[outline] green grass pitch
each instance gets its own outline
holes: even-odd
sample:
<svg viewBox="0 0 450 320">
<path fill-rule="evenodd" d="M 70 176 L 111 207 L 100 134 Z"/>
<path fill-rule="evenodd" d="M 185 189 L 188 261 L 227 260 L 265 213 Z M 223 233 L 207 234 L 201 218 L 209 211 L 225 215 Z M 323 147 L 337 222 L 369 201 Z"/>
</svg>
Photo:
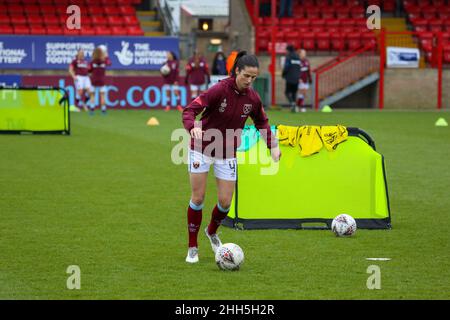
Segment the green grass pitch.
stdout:
<svg viewBox="0 0 450 320">
<path fill-rule="evenodd" d="M 378 151 L 385 156 L 393 230 L 359 230 L 352 238 L 337 238 L 328 230 L 301 230 L 239 231 L 226 228 L 220 228 L 222 242 L 235 242 L 244 249 L 246 260 L 240 272 L 221 272 L 215 264 L 210 245 L 203 233 L 216 199 L 214 180 L 211 173 L 206 198 L 200 240 L 200 263 L 190 266 L 184 261 L 187 250 L 186 210 L 190 196 L 187 167 L 171 163 L 171 150 L 176 143 L 170 140 L 172 130 L 182 127 L 180 112 L 144 111 L 111 111 L 107 116 L 72 113 L 72 135 L 0 135 L 0 299 L 450 299 L 450 188 L 450 128 L 433 126 L 440 116 L 448 117 L 449 113 L 428 112 L 358 111 L 294 114 L 283 111 L 269 111 L 270 124 L 302 125 L 307 124 L 340 124 L 362 128 L 374 138 Z M 81 290 L 69 290 L 66 286 L 68 265 L 78 265 L 81 271 Z M 366 285 L 369 265 L 379 265 L 381 272 L 381 290 L 369 290 Z M 161 126 L 149 127 L 145 123 L 152 115 L 158 118 Z M 366 261 L 367 257 L 390 257 L 391 261 Z"/>
</svg>

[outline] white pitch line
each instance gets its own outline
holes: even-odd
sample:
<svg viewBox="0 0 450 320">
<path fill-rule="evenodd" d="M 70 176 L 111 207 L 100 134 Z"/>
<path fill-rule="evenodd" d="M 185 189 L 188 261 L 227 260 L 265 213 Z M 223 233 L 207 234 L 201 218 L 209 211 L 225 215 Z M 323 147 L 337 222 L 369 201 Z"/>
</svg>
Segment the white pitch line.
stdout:
<svg viewBox="0 0 450 320">
<path fill-rule="evenodd" d="M 388 261 L 392 259 L 390 258 L 366 258 L 366 260 L 377 261 Z"/>
</svg>

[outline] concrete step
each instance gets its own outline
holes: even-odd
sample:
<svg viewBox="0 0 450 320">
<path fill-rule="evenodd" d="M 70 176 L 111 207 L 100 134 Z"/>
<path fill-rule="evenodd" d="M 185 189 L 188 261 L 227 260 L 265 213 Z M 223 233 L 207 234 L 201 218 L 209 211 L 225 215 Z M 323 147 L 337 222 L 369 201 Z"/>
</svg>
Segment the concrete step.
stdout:
<svg viewBox="0 0 450 320">
<path fill-rule="evenodd" d="M 136 14 L 138 19 L 143 22 L 144 21 L 155 21 L 155 20 L 157 17 L 156 11 L 137 11 Z"/>
<path fill-rule="evenodd" d="M 161 27 L 161 21 L 157 20 L 152 20 L 154 21 L 141 21 L 141 26 L 144 27 L 144 26 L 151 27 L 159 27 L 157 28 Z"/>
<path fill-rule="evenodd" d="M 136 11 L 137 16 L 154 16 L 152 17 L 156 16 L 157 12 L 154 10 L 150 10 L 146 11 Z"/>
<path fill-rule="evenodd" d="M 164 32 L 160 31 L 151 31 L 147 32 L 144 32 L 145 37 L 146 36 L 153 37 L 159 37 L 166 36 L 166 34 Z"/>
<path fill-rule="evenodd" d="M 163 31 L 162 28 L 158 27 L 151 27 L 145 26 L 141 26 L 141 29 L 145 32 L 161 32 Z"/>
<path fill-rule="evenodd" d="M 342 99 L 371 84 L 377 81 L 380 77 L 379 72 L 374 72 L 359 80 L 354 82 L 348 86 L 339 91 L 338 91 L 331 95 L 326 97 L 319 102 L 319 108 L 323 107 L 324 105 L 328 105 L 333 104 Z"/>
</svg>

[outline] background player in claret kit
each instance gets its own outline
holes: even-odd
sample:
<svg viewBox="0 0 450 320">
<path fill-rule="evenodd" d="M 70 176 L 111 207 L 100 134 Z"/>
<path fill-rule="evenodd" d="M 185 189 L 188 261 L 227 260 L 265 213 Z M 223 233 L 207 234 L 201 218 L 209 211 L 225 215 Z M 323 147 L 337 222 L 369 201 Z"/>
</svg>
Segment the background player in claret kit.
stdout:
<svg viewBox="0 0 450 320">
<path fill-rule="evenodd" d="M 240 143 L 238 135 L 228 140 L 225 133 L 227 129 L 239 130 L 243 128 L 248 117 L 251 117 L 257 129 L 260 130 L 261 136 L 265 139 L 274 161 L 278 161 L 281 155 L 276 138 L 272 133 L 259 96 L 251 87 L 258 73 L 259 64 L 256 56 L 247 54 L 243 51 L 238 54 L 230 77 L 223 80 L 216 84 L 189 104 L 183 111 L 183 125 L 191 136 L 191 149 L 189 153 L 189 163 L 190 181 L 192 193 L 187 213 L 189 241 L 186 263 L 198 263 L 198 247 L 197 236 L 201 224 L 203 203 L 205 195 L 208 172 L 211 164 L 214 168 L 218 193 L 218 202 L 213 210 L 210 222 L 205 232 L 210 241 L 214 252 L 222 244 L 217 234 L 217 230 L 222 221 L 228 214 L 236 182 L 236 150 Z M 222 133 L 223 139 L 219 155 L 217 149 L 214 154 L 207 154 L 205 149 L 211 142 L 203 139 L 203 133 L 209 129 L 216 129 Z M 201 112 L 202 116 L 199 123 L 194 120 Z"/>
<path fill-rule="evenodd" d="M 87 95 L 91 95 L 93 89 L 91 83 L 88 73 L 89 73 L 89 62 L 85 58 L 84 51 L 80 49 L 77 53 L 76 57 L 69 66 L 69 74 L 72 76 L 76 90 L 76 94 L 77 106 L 81 109 L 88 111 L 88 108 L 86 104 L 87 100 Z"/>
<path fill-rule="evenodd" d="M 164 87 L 163 94 L 171 94 L 172 91 L 178 100 L 180 95 L 178 86 L 179 82 L 179 62 L 174 52 L 168 50 L 167 55 L 167 61 L 164 63 L 170 68 L 170 72 L 166 75 L 162 75 L 165 84 Z M 171 106 L 169 104 L 165 107 L 165 111 L 169 111 Z M 180 104 L 177 105 L 177 110 L 181 111 L 183 110 Z"/>
<path fill-rule="evenodd" d="M 306 50 L 302 49 L 299 51 L 300 61 L 300 79 L 298 87 L 297 106 L 302 110 L 300 111 L 305 112 L 306 108 L 304 107 L 304 103 L 306 96 L 309 87 L 312 82 L 311 67 L 310 63 L 306 56 L 307 56 Z"/>
<path fill-rule="evenodd" d="M 199 52 L 195 51 L 193 57 L 190 58 L 186 66 L 186 75 L 185 82 L 190 85 L 191 98 L 194 99 L 199 95 L 206 90 L 208 85 L 210 81 L 210 74 L 208 65 L 206 61 Z"/>
<path fill-rule="evenodd" d="M 92 56 L 92 62 L 91 60 L 89 71 L 91 75 L 91 82 L 95 90 L 96 96 L 99 95 L 100 99 L 99 98 L 102 114 L 106 114 L 106 109 L 105 98 L 104 94 L 106 90 L 105 81 L 106 67 L 112 65 L 110 60 L 105 46 L 100 46 L 95 48 Z M 93 114 L 96 105 L 95 104 L 96 102 L 92 97 L 90 105 L 91 109 L 91 114 Z"/>
</svg>

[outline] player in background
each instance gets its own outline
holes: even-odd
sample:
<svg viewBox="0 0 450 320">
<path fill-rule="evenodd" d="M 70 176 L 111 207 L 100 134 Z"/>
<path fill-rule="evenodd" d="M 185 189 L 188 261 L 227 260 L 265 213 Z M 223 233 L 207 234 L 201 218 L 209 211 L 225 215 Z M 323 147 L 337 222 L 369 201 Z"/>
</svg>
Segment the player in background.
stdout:
<svg viewBox="0 0 450 320">
<path fill-rule="evenodd" d="M 287 52 L 285 61 L 284 66 L 282 72 L 282 76 L 285 80 L 285 95 L 288 100 L 290 108 L 292 112 L 298 112 L 296 104 L 296 97 L 298 89 L 299 84 L 300 70 L 300 59 L 298 55 L 295 51 L 294 45 L 289 44 L 287 47 Z"/>
<path fill-rule="evenodd" d="M 90 95 L 92 99 L 93 91 L 90 79 L 88 74 L 89 72 L 89 62 L 85 58 L 84 51 L 80 49 L 77 53 L 76 58 L 70 63 L 68 71 L 74 81 L 74 85 L 76 89 L 76 105 L 81 109 L 88 111 L 87 102 L 87 96 Z"/>
<path fill-rule="evenodd" d="M 199 261 L 197 236 L 201 225 L 203 204 L 205 195 L 208 173 L 211 165 L 213 165 L 216 178 L 218 201 L 212 212 L 211 220 L 205 232 L 215 253 L 222 243 L 217 234 L 217 229 L 229 211 L 236 183 L 236 150 L 240 143 L 240 135 L 226 136 L 227 129 L 235 132 L 244 128 L 247 118 L 250 117 L 271 151 L 271 155 L 274 161 L 278 161 L 281 155 L 276 137 L 272 134 L 269 123 L 259 96 L 251 86 L 259 72 L 259 64 L 255 55 L 248 55 L 243 50 L 237 55 L 231 76 L 217 83 L 190 103 L 183 111 L 183 124 L 191 137 L 191 144 L 189 152 L 189 167 L 191 190 L 191 197 L 187 212 L 187 217 L 189 241 L 186 262 L 195 263 Z M 212 130 L 221 132 L 223 139 L 222 143 L 215 143 L 216 149 L 210 147 L 211 139 L 204 137 L 204 132 L 208 133 Z M 196 121 L 196 117 L 202 112 L 201 120 Z"/>
<path fill-rule="evenodd" d="M 186 66 L 186 74 L 185 83 L 190 85 L 191 98 L 194 99 L 207 89 L 207 86 L 210 82 L 210 74 L 208 65 L 206 61 L 199 52 L 195 51 L 193 57 L 190 58 Z"/>
<path fill-rule="evenodd" d="M 299 51 L 300 61 L 300 80 L 298 86 L 297 106 L 300 108 L 303 113 L 307 110 L 304 106 L 304 102 L 311 83 L 312 83 L 311 66 L 309 60 L 307 59 L 307 55 L 306 50 L 302 49 Z"/>
<path fill-rule="evenodd" d="M 101 110 L 102 114 L 106 114 L 105 93 L 106 89 L 105 82 L 106 67 L 112 65 L 110 60 L 105 46 L 99 46 L 94 49 L 92 56 L 92 60 L 90 64 L 89 70 L 92 84 L 94 88 L 96 96 L 100 97 L 99 101 L 100 101 Z M 93 114 L 96 106 L 96 102 L 92 97 L 90 105 L 91 108 L 90 113 Z"/>
<path fill-rule="evenodd" d="M 179 62 L 174 52 L 168 50 L 167 55 L 167 61 L 164 63 L 169 67 L 170 71 L 167 75 L 162 75 L 164 82 L 163 90 L 163 94 L 169 94 L 170 98 L 172 91 L 178 100 L 180 99 L 180 94 L 178 85 L 179 83 Z M 179 103 L 176 108 L 182 113 L 183 109 Z M 166 112 L 170 110 L 171 106 L 168 104 L 165 108 Z"/>
</svg>

